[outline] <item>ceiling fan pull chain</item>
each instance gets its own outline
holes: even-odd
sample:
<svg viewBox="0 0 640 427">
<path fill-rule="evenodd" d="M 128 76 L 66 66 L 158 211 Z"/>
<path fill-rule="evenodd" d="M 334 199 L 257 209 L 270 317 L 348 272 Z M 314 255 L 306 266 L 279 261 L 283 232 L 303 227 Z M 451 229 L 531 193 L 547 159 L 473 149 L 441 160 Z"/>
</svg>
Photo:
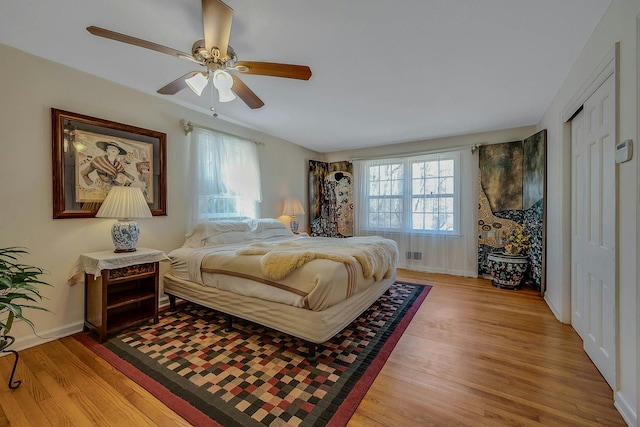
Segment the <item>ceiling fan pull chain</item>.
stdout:
<svg viewBox="0 0 640 427">
<path fill-rule="evenodd" d="M 210 84 L 211 90 L 211 106 L 210 108 L 213 114 L 213 117 L 218 117 L 218 114 L 215 109 L 215 103 L 216 99 L 215 94 L 216 89 L 214 85 L 212 84 Z"/>
</svg>

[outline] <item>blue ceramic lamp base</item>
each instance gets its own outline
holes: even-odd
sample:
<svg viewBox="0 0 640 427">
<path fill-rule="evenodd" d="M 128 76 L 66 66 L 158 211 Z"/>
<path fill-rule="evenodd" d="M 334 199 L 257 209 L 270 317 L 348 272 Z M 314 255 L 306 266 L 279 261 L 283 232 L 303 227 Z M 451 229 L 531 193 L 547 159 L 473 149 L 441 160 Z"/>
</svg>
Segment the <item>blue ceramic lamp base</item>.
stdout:
<svg viewBox="0 0 640 427">
<path fill-rule="evenodd" d="M 123 220 L 119 220 L 115 222 L 112 228 L 112 239 L 116 249 L 113 251 L 117 253 L 124 252 L 132 252 L 136 251 L 136 244 L 137 244 L 140 232 L 138 224 L 134 220 L 125 219 Z"/>
</svg>

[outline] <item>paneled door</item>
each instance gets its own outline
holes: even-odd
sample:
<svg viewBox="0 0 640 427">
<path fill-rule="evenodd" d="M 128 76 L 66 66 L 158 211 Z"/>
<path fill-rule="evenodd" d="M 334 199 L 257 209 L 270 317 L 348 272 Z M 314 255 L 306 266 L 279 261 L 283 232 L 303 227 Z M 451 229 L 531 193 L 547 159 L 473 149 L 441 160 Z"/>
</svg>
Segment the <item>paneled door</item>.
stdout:
<svg viewBox="0 0 640 427">
<path fill-rule="evenodd" d="M 571 281 L 572 325 L 584 341 L 584 349 L 612 388 L 616 390 L 617 303 L 616 268 L 616 191 L 615 146 L 615 79 L 612 74 L 586 101 L 581 112 L 572 119 L 572 276 Z"/>
</svg>

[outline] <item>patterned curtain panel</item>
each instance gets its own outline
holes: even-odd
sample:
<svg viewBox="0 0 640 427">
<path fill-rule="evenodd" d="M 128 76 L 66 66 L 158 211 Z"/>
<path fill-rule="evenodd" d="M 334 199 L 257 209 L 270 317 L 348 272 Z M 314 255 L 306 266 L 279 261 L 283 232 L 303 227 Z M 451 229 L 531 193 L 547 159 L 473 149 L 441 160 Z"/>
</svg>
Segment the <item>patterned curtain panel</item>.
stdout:
<svg viewBox="0 0 640 427">
<path fill-rule="evenodd" d="M 347 161 L 329 163 L 310 160 L 309 165 L 309 215 L 311 236 L 328 237 L 348 237 L 353 236 L 353 179 L 352 164 Z"/>
</svg>

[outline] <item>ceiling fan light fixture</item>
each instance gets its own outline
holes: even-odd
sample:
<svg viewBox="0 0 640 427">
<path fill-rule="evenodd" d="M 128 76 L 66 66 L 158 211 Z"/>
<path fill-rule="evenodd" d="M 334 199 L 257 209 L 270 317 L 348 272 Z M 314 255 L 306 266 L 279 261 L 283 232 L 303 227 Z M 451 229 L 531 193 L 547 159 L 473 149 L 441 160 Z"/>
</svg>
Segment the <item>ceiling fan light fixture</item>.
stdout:
<svg viewBox="0 0 640 427">
<path fill-rule="evenodd" d="M 200 72 L 185 80 L 186 85 L 196 94 L 200 97 L 208 82 L 208 77 L 204 72 Z"/>
<path fill-rule="evenodd" d="M 223 70 L 215 70 L 213 77 L 213 83 L 219 94 L 219 102 L 228 102 L 232 101 L 236 98 L 235 94 L 230 90 L 233 85 L 233 79 L 230 74 Z"/>
</svg>

